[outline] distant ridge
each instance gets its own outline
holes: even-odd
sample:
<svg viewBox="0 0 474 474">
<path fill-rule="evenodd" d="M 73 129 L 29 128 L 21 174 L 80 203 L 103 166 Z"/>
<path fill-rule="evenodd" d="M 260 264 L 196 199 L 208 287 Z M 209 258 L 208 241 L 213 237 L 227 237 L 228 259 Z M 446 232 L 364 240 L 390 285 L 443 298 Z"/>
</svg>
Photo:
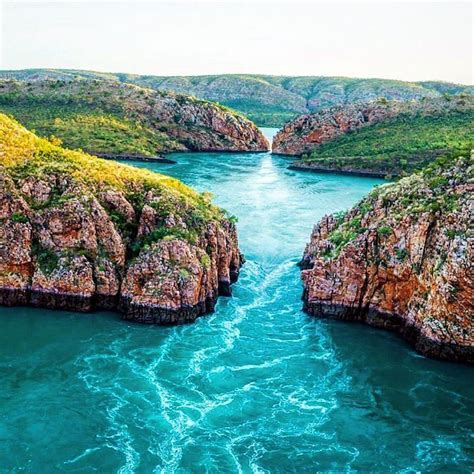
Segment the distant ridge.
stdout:
<svg viewBox="0 0 474 474">
<path fill-rule="evenodd" d="M 259 129 L 245 117 L 218 104 L 181 94 L 155 90 L 117 81 L 103 80 L 79 80 L 36 80 L 32 81 L 0 80 L 0 111 L 10 115 L 41 136 L 59 138 L 66 147 L 74 149 L 79 148 L 104 157 L 126 159 L 134 158 L 153 159 L 159 154 L 176 151 L 268 151 L 269 144 Z"/>
<path fill-rule="evenodd" d="M 158 90 L 171 91 L 195 96 L 199 98 L 220 103 L 243 113 L 260 126 L 271 126 L 280 127 L 287 121 L 301 114 L 315 112 L 331 106 L 370 101 L 382 97 L 392 100 L 418 100 L 424 97 L 432 98 L 441 96 L 445 94 L 474 93 L 474 86 L 438 81 L 425 81 L 413 82 L 385 79 L 312 76 L 283 76 L 240 74 L 210 75 L 202 76 L 166 76 L 140 75 L 124 73 L 108 73 L 79 70 L 57 69 L 0 70 L 0 78 L 6 79 L 29 80 L 53 79 L 64 80 L 79 78 L 90 80 L 110 80 L 130 83 Z"/>
</svg>

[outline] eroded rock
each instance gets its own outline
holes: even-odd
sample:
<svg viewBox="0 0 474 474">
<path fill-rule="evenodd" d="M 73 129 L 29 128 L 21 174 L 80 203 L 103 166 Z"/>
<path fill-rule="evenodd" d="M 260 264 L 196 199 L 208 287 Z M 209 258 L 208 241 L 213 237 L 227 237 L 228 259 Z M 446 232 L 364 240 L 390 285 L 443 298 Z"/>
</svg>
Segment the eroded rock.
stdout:
<svg viewBox="0 0 474 474">
<path fill-rule="evenodd" d="M 472 233 L 474 187 L 472 183 L 473 169 L 471 158 L 464 158 L 448 168 L 436 167 L 402 180 L 398 184 L 382 186 L 344 216 L 326 216 L 314 229 L 301 262 L 304 291 L 304 309 L 315 316 L 357 321 L 398 332 L 414 345 L 416 350 L 430 357 L 474 363 L 474 241 Z"/>
<path fill-rule="evenodd" d="M 46 189 L 44 184 L 31 178 L 19 189 L 7 175 L 0 175 L 4 184 L 0 198 L 2 224 L 0 228 L 0 296 L 2 304 L 30 304 L 43 307 L 88 311 L 98 308 L 121 309 L 126 319 L 149 323 L 172 324 L 194 320 L 198 316 L 213 310 L 218 294 L 230 295 L 230 283 L 236 280 L 241 263 L 235 227 L 227 221 L 206 224 L 195 244 L 173 236 L 143 245 L 133 257 L 126 258 L 127 247 L 119 230 L 104 207 L 85 187 L 81 189 L 78 197 L 72 196 L 69 189 L 60 205 L 42 199 L 47 193 L 31 193 L 31 189 Z M 162 201 L 149 192 L 146 199 L 155 203 L 156 209 L 145 203 L 140 211 L 132 246 L 162 226 L 170 229 L 187 228 L 180 217 L 171 213 L 161 220 L 157 217 Z M 134 208 L 122 193 L 108 191 L 100 195 L 100 200 L 119 212 L 131 223 L 137 218 Z M 28 199 L 41 197 L 42 208 L 31 210 L 22 195 L 24 191 Z"/>
</svg>

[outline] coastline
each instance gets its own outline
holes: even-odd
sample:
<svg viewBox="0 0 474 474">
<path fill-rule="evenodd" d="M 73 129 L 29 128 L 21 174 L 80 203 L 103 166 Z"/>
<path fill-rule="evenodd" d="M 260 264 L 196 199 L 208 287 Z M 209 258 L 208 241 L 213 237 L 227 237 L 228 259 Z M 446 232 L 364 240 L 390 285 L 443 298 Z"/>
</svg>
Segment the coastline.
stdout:
<svg viewBox="0 0 474 474">
<path fill-rule="evenodd" d="M 469 346 L 462 346 L 441 342 L 428 337 L 421 333 L 421 329 L 413 325 L 408 325 L 405 318 L 397 314 L 383 312 L 371 306 L 363 311 L 358 311 L 351 307 L 339 304 L 333 304 L 322 301 L 312 302 L 307 301 L 306 290 L 303 291 L 303 311 L 313 317 L 347 322 L 364 324 L 374 328 L 386 330 L 396 334 L 411 345 L 417 353 L 427 357 L 447 362 L 460 363 L 470 365 L 474 364 L 474 348 Z"/>
<path fill-rule="evenodd" d="M 149 162 L 153 162 L 167 164 L 174 164 L 177 162 L 170 159 L 162 156 L 148 157 L 137 155 L 119 155 L 88 152 L 89 153 L 100 158 L 108 160 L 123 161 L 132 161 Z"/>
<path fill-rule="evenodd" d="M 219 296 L 231 296 L 230 284 L 238 280 L 233 278 L 230 283 L 220 282 L 219 287 L 212 296 L 206 298 L 193 306 L 183 306 L 179 308 L 132 302 L 130 297 L 122 295 L 83 294 L 55 291 L 46 291 L 34 289 L 28 286 L 22 288 L 0 287 L 0 305 L 7 307 L 27 307 L 42 308 L 50 310 L 59 310 L 83 313 L 93 313 L 97 311 L 110 311 L 120 315 L 122 320 L 144 324 L 167 325 L 176 325 L 194 322 L 198 317 L 213 313 Z"/>
<path fill-rule="evenodd" d="M 364 169 L 360 170 L 331 168 L 316 166 L 309 164 L 300 163 L 296 161 L 292 163 L 288 166 L 288 169 L 293 170 L 308 172 L 321 173 L 333 173 L 356 176 L 377 178 L 381 178 L 383 179 L 387 177 L 389 173 L 385 173 Z"/>
</svg>

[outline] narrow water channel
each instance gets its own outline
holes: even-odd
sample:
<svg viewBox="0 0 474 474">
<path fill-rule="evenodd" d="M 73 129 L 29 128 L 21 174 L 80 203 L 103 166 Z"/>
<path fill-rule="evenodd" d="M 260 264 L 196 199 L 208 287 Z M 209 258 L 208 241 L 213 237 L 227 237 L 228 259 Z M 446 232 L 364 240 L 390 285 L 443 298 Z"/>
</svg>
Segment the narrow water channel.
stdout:
<svg viewBox="0 0 474 474">
<path fill-rule="evenodd" d="M 474 419 L 474 385 L 471 368 L 422 358 L 395 335 L 356 324 L 314 319 L 301 312 L 301 288 L 297 264 L 314 223 L 325 214 L 350 207 L 380 181 L 367 178 L 288 171 L 288 158 L 262 154 L 175 154 L 176 165 L 134 164 L 178 177 L 200 191 L 210 190 L 216 202 L 237 216 L 241 249 L 248 258 L 231 299 L 220 299 L 215 313 L 201 318 L 193 325 L 168 328 L 123 323 L 115 313 L 80 314 L 24 308 L 0 308 L 0 445 L 1 473 L 19 467 L 28 472 L 57 472 L 89 472 L 92 465 L 100 472 L 268 472 L 365 471 L 436 472 L 467 472 L 472 470 Z"/>
</svg>

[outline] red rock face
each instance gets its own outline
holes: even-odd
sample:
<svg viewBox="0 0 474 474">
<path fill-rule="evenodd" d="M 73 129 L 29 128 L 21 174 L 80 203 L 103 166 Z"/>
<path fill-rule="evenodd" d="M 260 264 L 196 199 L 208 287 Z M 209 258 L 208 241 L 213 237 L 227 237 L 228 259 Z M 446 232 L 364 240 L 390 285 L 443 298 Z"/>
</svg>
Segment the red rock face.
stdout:
<svg viewBox="0 0 474 474">
<path fill-rule="evenodd" d="M 412 102 L 380 101 L 346 105 L 334 107 L 312 114 L 302 115 L 284 125 L 273 139 L 272 148 L 273 153 L 298 156 L 315 150 L 318 146 L 345 134 L 367 126 L 393 118 L 401 114 L 428 113 L 436 113 L 460 106 L 457 101 L 447 101 L 443 99 L 423 102 Z"/>
<path fill-rule="evenodd" d="M 474 185 L 465 182 L 473 173 L 473 167 L 466 164 L 443 176 L 450 180 L 449 189 L 436 192 L 426 186 L 426 181 L 415 175 L 387 188 L 377 196 L 370 197 L 349 212 L 341 223 L 331 216 L 325 218 L 315 227 L 301 263 L 304 288 L 304 309 L 315 316 L 358 321 L 399 332 L 415 346 L 416 350 L 431 357 L 474 363 L 474 242 L 471 234 L 472 230 Z M 336 248 L 342 232 L 354 232 L 338 254 Z M 445 204 L 430 206 L 437 211 L 424 211 L 423 206 L 430 208 L 429 202 L 451 203 L 446 210 Z M 408 195 L 414 201 L 406 205 Z"/>
<path fill-rule="evenodd" d="M 394 116 L 399 113 L 398 108 L 392 105 L 377 103 L 358 105 L 351 105 L 329 109 L 313 114 L 303 115 L 288 123 L 279 131 L 273 140 L 272 149 L 274 153 L 290 155 L 300 155 L 311 151 L 321 144 L 329 141 L 343 134 Z"/>
<path fill-rule="evenodd" d="M 208 225 L 197 244 L 192 246 L 185 242 L 178 240 L 157 242 L 148 249 L 143 251 L 135 261 L 129 265 L 121 289 L 121 306 L 125 313 L 125 318 L 147 323 L 172 324 L 194 320 L 198 315 L 213 311 L 217 296 L 222 295 L 227 296 L 231 295 L 230 284 L 236 281 L 241 263 L 241 256 L 236 245 L 237 238 L 234 226 L 228 223 L 220 227 L 213 224 Z"/>
<path fill-rule="evenodd" d="M 167 121 L 176 120 L 178 126 L 168 128 L 167 133 L 185 145 L 186 149 L 194 151 L 234 151 L 238 152 L 259 151 L 266 151 L 270 150 L 270 144 L 257 127 L 250 121 L 241 116 L 227 112 L 214 105 L 188 102 L 181 105 L 176 101 L 167 109 L 171 112 L 166 117 Z M 157 112 L 162 121 L 164 109 L 156 108 Z"/>
<path fill-rule="evenodd" d="M 164 222 L 155 210 L 160 208 L 160 197 L 150 190 L 143 197 L 144 203 L 138 213 L 122 193 L 115 190 L 107 190 L 95 196 L 84 186 L 67 177 L 52 175 L 45 178 L 30 177 L 17 183 L 5 174 L 0 174 L 0 305 L 30 304 L 36 306 L 84 311 L 101 308 L 122 310 L 126 319 L 148 323 L 173 324 L 195 320 L 197 316 L 212 311 L 218 295 L 230 295 L 230 283 L 236 280 L 242 261 L 239 251 L 235 226 L 226 220 L 204 224 L 195 242 L 173 237 L 143 245 L 132 256 L 131 251 L 134 244 L 149 236 L 159 227 L 180 228 L 183 232 L 191 230 L 178 216 L 168 212 Z M 121 215 L 123 228 L 133 229 L 126 234 L 110 216 Z"/>
</svg>

